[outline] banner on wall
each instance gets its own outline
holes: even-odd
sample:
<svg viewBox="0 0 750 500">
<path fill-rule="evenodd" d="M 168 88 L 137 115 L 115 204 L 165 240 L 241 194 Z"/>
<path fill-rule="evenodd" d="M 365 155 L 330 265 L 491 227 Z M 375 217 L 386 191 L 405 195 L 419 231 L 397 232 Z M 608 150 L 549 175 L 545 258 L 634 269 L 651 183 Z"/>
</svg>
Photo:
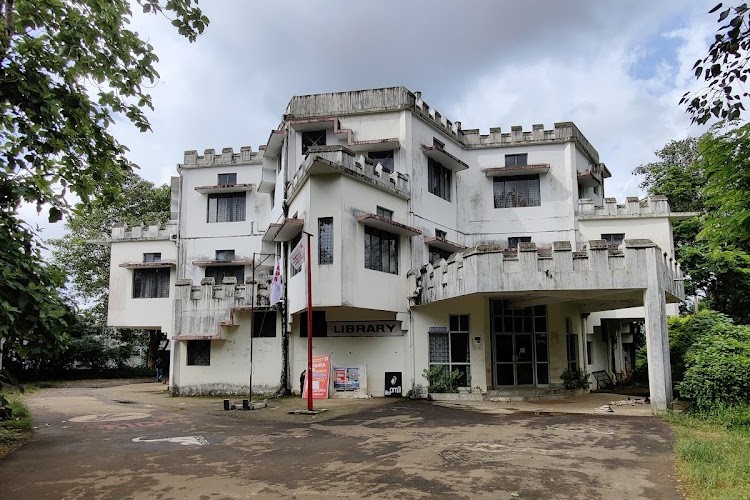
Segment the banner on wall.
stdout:
<svg viewBox="0 0 750 500">
<path fill-rule="evenodd" d="M 319 355 L 312 358 L 312 378 L 312 383 L 313 399 L 327 399 L 328 397 L 330 365 L 330 356 L 324 355 Z M 303 387 L 302 398 L 307 398 L 307 384 L 306 381 Z"/>
</svg>

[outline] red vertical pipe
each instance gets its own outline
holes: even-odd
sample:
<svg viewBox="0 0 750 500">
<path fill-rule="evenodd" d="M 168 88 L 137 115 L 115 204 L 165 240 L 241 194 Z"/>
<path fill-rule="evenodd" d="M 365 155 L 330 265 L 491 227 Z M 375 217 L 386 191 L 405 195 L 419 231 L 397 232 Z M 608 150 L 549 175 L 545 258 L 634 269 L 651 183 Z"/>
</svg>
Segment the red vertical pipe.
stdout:
<svg viewBox="0 0 750 500">
<path fill-rule="evenodd" d="M 311 273 L 311 250 L 310 246 L 311 240 L 311 234 L 307 233 L 307 260 L 306 264 L 307 270 L 307 325 L 308 347 L 308 360 L 306 377 L 307 393 L 307 407 L 308 411 L 313 411 L 313 395 L 312 391 L 313 369 L 312 357 L 313 353 L 312 343 L 313 333 L 312 327 L 313 323 Z"/>
</svg>

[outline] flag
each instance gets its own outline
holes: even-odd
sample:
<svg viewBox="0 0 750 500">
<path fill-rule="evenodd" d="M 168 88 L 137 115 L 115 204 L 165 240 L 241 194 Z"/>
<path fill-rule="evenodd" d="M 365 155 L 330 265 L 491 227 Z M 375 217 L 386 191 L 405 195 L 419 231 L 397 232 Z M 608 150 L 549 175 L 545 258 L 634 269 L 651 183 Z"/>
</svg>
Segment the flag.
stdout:
<svg viewBox="0 0 750 500">
<path fill-rule="evenodd" d="M 292 251 L 290 255 L 290 261 L 295 270 L 299 271 L 304 263 L 306 259 L 305 254 L 305 244 L 303 243 L 303 239 L 302 238 Z"/>
<path fill-rule="evenodd" d="M 282 273 L 280 260 L 277 256 L 274 272 L 273 278 L 271 283 L 270 300 L 270 305 L 274 305 L 280 301 L 282 293 Z"/>
</svg>

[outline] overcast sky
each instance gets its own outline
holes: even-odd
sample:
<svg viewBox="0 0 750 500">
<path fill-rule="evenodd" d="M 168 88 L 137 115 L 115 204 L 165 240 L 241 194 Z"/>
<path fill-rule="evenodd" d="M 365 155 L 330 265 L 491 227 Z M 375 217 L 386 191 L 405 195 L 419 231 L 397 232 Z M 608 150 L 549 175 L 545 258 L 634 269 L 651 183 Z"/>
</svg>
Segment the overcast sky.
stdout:
<svg viewBox="0 0 750 500">
<path fill-rule="evenodd" d="M 161 77 L 151 91 L 156 110 L 148 115 L 154 132 L 143 134 L 124 124 L 117 127 L 116 136 L 131 149 L 131 159 L 141 166 L 140 175 L 158 183 L 166 183 L 187 149 L 252 146 L 254 151 L 278 124 L 291 95 L 403 85 L 422 94 L 425 101 L 447 118 L 487 134 L 489 127 L 520 125 L 527 131 L 537 122 L 550 129 L 556 121 L 574 121 L 598 151 L 613 174 L 606 185 L 607 196 L 641 195 L 631 169 L 654 159 L 653 152 L 670 140 L 700 133 L 677 103 L 684 90 L 696 87 L 691 68 L 695 60 L 703 56 L 716 26 L 716 14 L 706 14 L 718 0 L 629 0 L 625 1 L 541 0 L 506 1 L 384 0 L 366 2 L 310 0 L 261 2 L 205 0 L 199 4 L 211 21 L 205 33 L 193 45 L 179 35 L 163 17 L 136 15 L 132 26 L 154 46 L 160 59 L 157 67 Z M 45 225 L 32 209 L 23 211 L 29 222 Z M 61 234 L 63 224 L 45 230 L 45 237 Z"/>
</svg>

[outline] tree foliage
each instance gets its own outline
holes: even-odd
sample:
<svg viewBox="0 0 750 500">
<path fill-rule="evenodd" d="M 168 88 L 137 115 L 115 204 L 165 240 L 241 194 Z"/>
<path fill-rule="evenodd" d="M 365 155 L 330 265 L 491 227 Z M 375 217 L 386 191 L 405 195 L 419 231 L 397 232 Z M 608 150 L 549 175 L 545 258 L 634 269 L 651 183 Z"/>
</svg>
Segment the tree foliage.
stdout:
<svg viewBox="0 0 750 500">
<path fill-rule="evenodd" d="M 741 179 L 744 159 L 731 157 L 744 149 L 737 144 L 727 144 L 722 137 L 710 133 L 699 139 L 689 138 L 684 140 L 672 141 L 656 153 L 659 161 L 637 167 L 633 173 L 645 176 L 641 185 L 649 194 L 667 195 L 673 210 L 699 212 L 700 216 L 675 221 L 673 230 L 676 256 L 688 278 L 685 284 L 688 295 L 698 294 L 704 296 L 708 306 L 729 316 L 739 323 L 750 323 L 750 310 L 745 306 L 750 299 L 750 257 L 747 246 L 737 236 L 737 228 L 726 224 L 725 220 L 737 203 L 727 204 L 727 200 L 748 195 L 741 183 L 734 183 L 731 179 Z M 727 133 L 726 141 L 737 141 L 743 134 Z"/>
<path fill-rule="evenodd" d="M 53 248 L 53 255 L 56 265 L 65 270 L 76 297 L 91 306 L 91 318 L 94 324 L 104 324 L 106 319 L 109 278 L 110 247 L 91 243 L 106 236 L 114 223 L 124 223 L 132 226 L 139 223 L 163 223 L 169 219 L 170 211 L 170 190 L 168 185 L 155 186 L 152 182 L 143 179 L 133 172 L 127 176 L 118 197 L 111 202 L 100 200 L 94 200 L 87 205 L 82 204 L 76 205 L 66 220 L 66 233 L 62 238 L 50 241 Z"/>
<path fill-rule="evenodd" d="M 750 10 L 745 2 L 733 7 L 724 8 L 723 4 L 719 3 L 709 13 L 719 12 L 718 19 L 719 27 L 706 56 L 696 61 L 693 68 L 696 79 L 704 81 L 707 86 L 696 92 L 686 92 L 680 100 L 680 104 L 686 104 L 688 113 L 692 116 L 692 121 L 701 124 L 707 123 L 712 117 L 730 121 L 739 119 L 744 109 L 742 99 L 750 95 L 741 88 L 747 80 L 750 69 L 750 60 Z"/>
<path fill-rule="evenodd" d="M 684 356 L 685 370 L 681 382 L 676 385 L 681 396 L 692 400 L 699 411 L 710 411 L 718 406 L 737 406 L 750 403 L 750 326 L 734 324 L 723 317 L 724 321 L 713 321 L 708 328 L 695 336 L 687 348 Z"/>
<path fill-rule="evenodd" d="M 42 262 L 36 231 L 20 219 L 18 209 L 24 203 L 36 204 L 40 211 L 46 207 L 50 222 L 58 221 L 69 208 L 66 195 L 73 192 L 85 206 L 95 199 L 107 201 L 115 198 L 134 167 L 126 157 L 127 148 L 118 142 L 109 129 L 116 119 L 129 121 L 140 130 L 149 130 L 149 124 L 144 112 L 153 107 L 147 89 L 159 77 L 154 65 L 158 60 L 152 46 L 127 27 L 132 20 L 131 2 L 126 0 L 0 0 L 0 279 L 0 335 L 26 350 L 33 342 L 53 348 L 62 341 L 72 311 L 57 292 L 64 280 L 59 270 Z M 209 22 L 192 0 L 135 0 L 144 12 L 168 16 L 178 31 L 193 42 Z"/>
</svg>

